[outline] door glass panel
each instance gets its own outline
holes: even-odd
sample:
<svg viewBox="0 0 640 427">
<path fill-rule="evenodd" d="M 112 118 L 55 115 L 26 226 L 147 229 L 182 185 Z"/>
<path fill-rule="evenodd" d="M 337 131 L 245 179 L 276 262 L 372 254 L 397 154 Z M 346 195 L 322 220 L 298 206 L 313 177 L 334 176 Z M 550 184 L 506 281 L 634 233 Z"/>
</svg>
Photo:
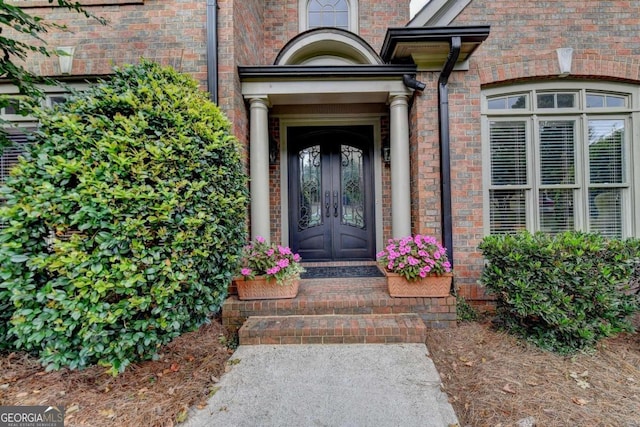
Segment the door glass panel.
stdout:
<svg viewBox="0 0 640 427">
<path fill-rule="evenodd" d="M 304 230 L 322 224 L 321 172 L 321 165 L 320 146 L 316 145 L 301 150 L 298 154 L 300 187 L 299 197 L 298 230 Z"/>
<path fill-rule="evenodd" d="M 341 220 L 342 224 L 360 228 L 365 228 L 364 207 L 365 201 L 363 176 L 364 174 L 363 151 L 355 147 L 344 145 L 341 148 L 341 173 L 342 215 Z"/>
</svg>

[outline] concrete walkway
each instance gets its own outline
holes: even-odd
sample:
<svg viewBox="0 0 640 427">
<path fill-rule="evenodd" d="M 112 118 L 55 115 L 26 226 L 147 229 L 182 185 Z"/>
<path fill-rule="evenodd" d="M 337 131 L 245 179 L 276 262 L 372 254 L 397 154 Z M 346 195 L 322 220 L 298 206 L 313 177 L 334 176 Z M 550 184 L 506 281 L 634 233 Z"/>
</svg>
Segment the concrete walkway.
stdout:
<svg viewBox="0 0 640 427">
<path fill-rule="evenodd" d="M 328 426 L 380 427 L 391 426 L 449 427 L 458 425 L 457 417 L 440 387 L 440 378 L 424 344 L 338 344 L 334 345 L 270 345 L 240 346 L 229 360 L 237 361 L 221 379 L 217 393 L 210 399 L 205 410 L 193 410 L 183 427 Z"/>
</svg>

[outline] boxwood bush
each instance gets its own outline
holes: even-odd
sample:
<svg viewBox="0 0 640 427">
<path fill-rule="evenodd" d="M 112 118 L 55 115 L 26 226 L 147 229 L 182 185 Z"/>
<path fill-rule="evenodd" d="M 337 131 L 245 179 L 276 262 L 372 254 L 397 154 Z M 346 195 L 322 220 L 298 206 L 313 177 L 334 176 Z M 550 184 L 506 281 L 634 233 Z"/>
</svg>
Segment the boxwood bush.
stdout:
<svg viewBox="0 0 640 427">
<path fill-rule="evenodd" d="M 219 310 L 246 237 L 247 178 L 243 170 L 238 143 L 230 132 L 230 123 L 191 78 L 147 61 L 115 70 L 113 78 L 98 83 L 53 110 L 39 111 L 40 125 L 27 156 L 13 171 L 0 195 L 7 200 L 0 213 L 9 226 L 0 233 L 1 323 L 5 346 L 36 352 L 48 369 L 79 368 L 95 363 L 108 367 L 111 373 L 122 372 L 132 361 L 154 357 L 159 346 L 205 322 L 211 313 Z"/>
<path fill-rule="evenodd" d="M 527 338 L 542 348 L 562 353 L 568 353 L 593 347 L 599 339 L 633 329 L 629 316 L 640 309 L 638 294 L 630 290 L 630 283 L 637 281 L 640 246 L 638 239 L 618 240 L 608 240 L 600 235 L 578 232 L 568 232 L 553 236 L 541 233 L 533 234 L 525 232 L 512 235 L 492 235 L 484 238 L 479 247 L 487 261 L 480 280 L 497 298 L 497 319 L 509 330 Z"/>
</svg>

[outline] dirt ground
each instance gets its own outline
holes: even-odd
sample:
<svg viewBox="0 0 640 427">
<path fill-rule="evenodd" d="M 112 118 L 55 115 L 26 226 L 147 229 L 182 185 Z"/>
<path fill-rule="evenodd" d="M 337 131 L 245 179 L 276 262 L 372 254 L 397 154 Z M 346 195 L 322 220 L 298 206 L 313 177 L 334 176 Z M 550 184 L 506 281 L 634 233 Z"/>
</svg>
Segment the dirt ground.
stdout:
<svg viewBox="0 0 640 427">
<path fill-rule="evenodd" d="M 514 426 L 521 420 L 535 421 L 535 426 L 583 426 L 640 427 L 640 334 L 626 334 L 602 342 L 595 353 L 563 357 L 538 350 L 492 328 L 489 323 L 462 323 L 455 329 L 431 331 L 427 343 L 433 359 L 442 377 L 444 390 L 448 394 L 463 427 Z M 189 407 L 204 405 L 208 397 L 215 393 L 217 380 L 223 373 L 230 354 L 225 332 L 217 320 L 195 332 L 186 334 L 162 349 L 160 360 L 138 363 L 116 378 L 104 373 L 104 368 L 95 367 L 81 371 L 45 372 L 36 360 L 21 353 L 0 355 L 0 405 L 64 405 L 66 409 L 66 426 L 172 426 L 185 419 Z"/>
</svg>

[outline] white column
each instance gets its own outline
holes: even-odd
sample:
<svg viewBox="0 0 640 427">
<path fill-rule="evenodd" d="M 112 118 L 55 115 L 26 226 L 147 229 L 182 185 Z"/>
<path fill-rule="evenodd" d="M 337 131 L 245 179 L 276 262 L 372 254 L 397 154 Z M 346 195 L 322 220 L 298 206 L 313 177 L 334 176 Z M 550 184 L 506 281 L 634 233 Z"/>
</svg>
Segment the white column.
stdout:
<svg viewBox="0 0 640 427">
<path fill-rule="evenodd" d="M 249 146 L 250 156 L 250 204 L 251 238 L 254 239 L 258 236 L 264 237 L 270 243 L 270 227 L 269 154 L 268 109 L 268 99 L 260 97 L 250 99 L 250 142 Z"/>
<path fill-rule="evenodd" d="M 405 237 L 411 235 L 411 210 L 410 187 L 410 164 L 408 99 L 406 95 L 391 95 L 390 100 L 390 143 L 391 169 L 392 237 L 397 238 Z"/>
</svg>

